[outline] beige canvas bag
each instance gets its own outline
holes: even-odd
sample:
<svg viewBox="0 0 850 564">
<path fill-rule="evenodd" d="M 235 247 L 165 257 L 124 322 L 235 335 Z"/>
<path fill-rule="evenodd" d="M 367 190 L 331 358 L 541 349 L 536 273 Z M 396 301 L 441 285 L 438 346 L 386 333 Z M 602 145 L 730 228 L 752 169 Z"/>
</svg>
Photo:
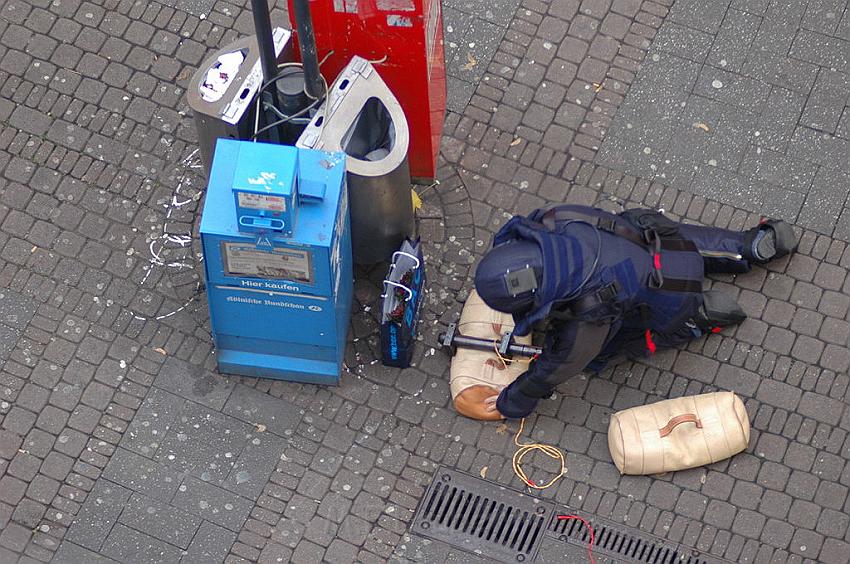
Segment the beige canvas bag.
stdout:
<svg viewBox="0 0 850 564">
<path fill-rule="evenodd" d="M 731 392 L 716 392 L 666 400 L 621 411 L 611 415 L 608 433 L 609 450 L 616 467 L 624 474 L 640 475 L 663 473 L 705 465 L 730 457 L 746 449 L 749 441 L 750 429 L 748 416 L 741 399 Z"/>
<path fill-rule="evenodd" d="M 527 362 L 520 361 L 504 363 L 494 351 L 488 352 L 458 347 L 457 351 L 451 362 L 450 375 L 451 392 L 456 410 L 464 416 L 481 420 L 495 420 L 503 418 L 498 412 L 486 412 L 484 400 L 493 395 L 498 395 L 501 390 L 512 382 L 528 368 Z M 513 329 L 514 323 L 512 316 L 492 309 L 484 303 L 477 293 L 473 290 L 464 305 L 458 325 L 458 330 L 462 335 L 498 340 L 504 333 Z M 515 342 L 522 344 L 531 344 L 531 336 L 514 337 Z"/>
</svg>

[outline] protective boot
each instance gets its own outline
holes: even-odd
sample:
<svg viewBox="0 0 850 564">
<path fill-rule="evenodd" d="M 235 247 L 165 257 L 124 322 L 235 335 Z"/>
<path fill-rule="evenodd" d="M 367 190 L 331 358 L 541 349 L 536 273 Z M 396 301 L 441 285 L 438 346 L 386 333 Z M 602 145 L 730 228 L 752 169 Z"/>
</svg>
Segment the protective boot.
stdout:
<svg viewBox="0 0 850 564">
<path fill-rule="evenodd" d="M 703 333 L 714 332 L 718 328 L 738 324 L 744 321 L 747 317 L 747 315 L 736 301 L 725 293 L 715 290 L 708 290 L 703 293 L 703 304 L 700 308 L 699 312 L 692 320 Z"/>
<path fill-rule="evenodd" d="M 798 242 L 792 226 L 783 220 L 765 219 L 757 226 L 747 231 L 744 242 L 744 250 L 743 254 L 746 259 L 758 263 L 765 263 L 771 260 L 785 256 L 796 250 Z"/>
</svg>

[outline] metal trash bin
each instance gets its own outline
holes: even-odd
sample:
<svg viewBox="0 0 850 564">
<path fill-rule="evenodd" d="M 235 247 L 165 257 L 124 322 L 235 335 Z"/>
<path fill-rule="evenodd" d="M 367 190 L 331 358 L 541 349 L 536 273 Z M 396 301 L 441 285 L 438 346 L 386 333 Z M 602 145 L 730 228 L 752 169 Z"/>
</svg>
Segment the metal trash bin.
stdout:
<svg viewBox="0 0 850 564">
<path fill-rule="evenodd" d="M 187 91 L 187 103 L 193 111 L 201 154 L 205 167 L 205 173 L 208 178 L 217 139 L 223 138 L 248 140 L 252 137 L 254 124 L 254 101 L 262 83 L 263 76 L 256 36 L 249 36 L 238 40 L 215 52 L 202 63 L 192 78 Z M 225 57 L 238 52 L 245 58 L 238 66 L 235 76 L 228 76 L 222 92 L 217 92 L 205 84 L 208 72 Z M 278 63 L 292 61 L 293 53 L 290 30 L 276 27 L 273 31 L 273 40 Z"/>
<path fill-rule="evenodd" d="M 353 258 L 357 264 L 372 264 L 389 259 L 405 238 L 413 235 L 414 217 L 411 195 L 411 182 L 407 155 L 410 141 L 408 124 L 400 104 L 370 63 L 361 57 L 354 56 L 329 89 L 328 97 L 296 142 L 297 147 L 345 152 L 348 190 L 350 206 Z"/>
</svg>

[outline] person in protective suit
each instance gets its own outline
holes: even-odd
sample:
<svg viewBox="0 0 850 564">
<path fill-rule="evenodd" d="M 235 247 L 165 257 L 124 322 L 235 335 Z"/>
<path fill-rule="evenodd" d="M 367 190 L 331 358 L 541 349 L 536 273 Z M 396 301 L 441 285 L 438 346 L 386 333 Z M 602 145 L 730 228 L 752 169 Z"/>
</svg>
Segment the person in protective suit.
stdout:
<svg viewBox="0 0 850 564">
<path fill-rule="evenodd" d="M 514 334 L 525 335 L 542 325 L 545 332 L 542 354 L 514 382 L 485 401 L 487 411 L 497 411 L 508 419 L 529 416 L 541 398 L 549 397 L 557 385 L 586 368 L 598 373 L 612 357 L 624 353 L 631 358 L 654 353 L 658 346 L 669 347 L 745 320 L 746 314 L 732 298 L 716 291 L 703 291 L 704 273 L 742 273 L 751 270 L 751 266 L 787 255 L 796 248 L 797 240 L 791 225 L 781 220 L 763 220 L 758 226 L 742 232 L 678 223 L 651 209 L 632 209 L 616 215 L 587 206 L 559 205 L 512 218 L 495 236 L 493 248 L 482 258 L 475 275 L 475 289 L 489 307 L 512 315 L 516 324 Z"/>
</svg>

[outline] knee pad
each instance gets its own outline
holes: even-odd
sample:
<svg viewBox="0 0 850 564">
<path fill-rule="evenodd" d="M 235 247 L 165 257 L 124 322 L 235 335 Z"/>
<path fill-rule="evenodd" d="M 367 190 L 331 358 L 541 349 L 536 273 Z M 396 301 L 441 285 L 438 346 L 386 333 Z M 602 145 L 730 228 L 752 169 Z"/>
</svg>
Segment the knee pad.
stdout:
<svg viewBox="0 0 850 564">
<path fill-rule="evenodd" d="M 738 324 L 742 322 L 747 318 L 746 314 L 737 302 L 726 293 L 716 290 L 708 290 L 703 293 L 703 304 L 698 315 L 694 320 L 698 327 L 704 332 L 710 331 L 714 328 L 728 326 Z"/>
<path fill-rule="evenodd" d="M 744 254 L 746 259 L 759 263 L 764 263 L 774 259 L 783 257 L 797 249 L 797 238 L 790 224 L 782 220 L 767 219 L 748 231 L 744 243 Z"/>
<path fill-rule="evenodd" d="M 775 239 L 775 248 L 776 252 L 772 258 L 779 258 L 787 255 L 796 250 L 798 243 L 797 237 L 791 225 L 783 220 L 777 220 L 769 219 L 760 224 L 765 228 L 773 230 Z"/>
</svg>

